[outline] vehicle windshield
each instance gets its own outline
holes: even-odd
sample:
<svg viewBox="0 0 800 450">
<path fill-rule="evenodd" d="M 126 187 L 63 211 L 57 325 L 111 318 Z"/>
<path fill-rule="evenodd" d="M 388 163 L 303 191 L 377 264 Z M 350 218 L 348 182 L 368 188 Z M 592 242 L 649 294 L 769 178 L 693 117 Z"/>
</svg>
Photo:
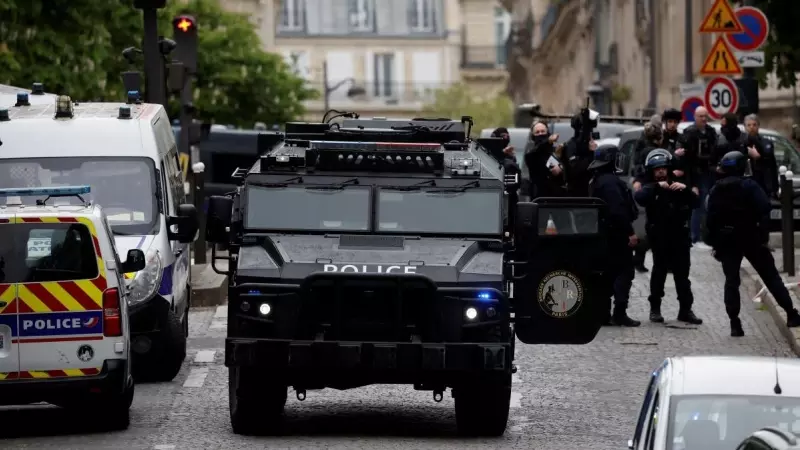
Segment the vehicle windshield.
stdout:
<svg viewBox="0 0 800 450">
<path fill-rule="evenodd" d="M 253 184 L 246 187 L 247 206 L 244 227 L 250 229 L 290 230 L 307 231 L 368 231 L 370 223 L 370 188 L 349 186 L 338 189 L 315 189 L 311 186 L 266 187 Z"/>
<path fill-rule="evenodd" d="M 719 450 L 736 448 L 739 443 L 752 433 L 768 426 L 773 426 L 795 433 L 800 433 L 800 398 L 769 396 L 674 396 L 672 400 L 667 442 L 672 444 L 664 447 L 668 450 Z"/>
<path fill-rule="evenodd" d="M 784 165 L 794 173 L 798 173 L 800 170 L 800 157 L 796 148 L 791 141 L 781 135 L 769 134 L 762 134 L 763 137 L 770 140 L 774 143 L 774 149 L 776 161 L 778 166 Z"/>
<path fill-rule="evenodd" d="M 427 189 L 415 191 L 402 191 L 383 188 L 378 190 L 377 232 L 467 234 L 499 234 L 501 230 L 501 192 L 497 190 L 486 190 L 472 189 L 461 192 L 457 190 Z"/>
<path fill-rule="evenodd" d="M 102 206 L 114 233 L 138 235 L 155 233 L 158 215 L 158 206 L 154 163 L 148 158 L 77 157 L 53 158 L 0 159 L 0 188 L 55 187 L 62 186 L 91 185 L 91 193 L 84 198 Z M 60 198 L 49 202 L 67 202 L 71 204 L 79 204 L 80 200 L 76 198 Z M 22 203 L 34 205 L 36 201 L 45 197 L 21 197 Z M 6 199 L 0 197 L 0 204 L 4 204 Z"/>
</svg>

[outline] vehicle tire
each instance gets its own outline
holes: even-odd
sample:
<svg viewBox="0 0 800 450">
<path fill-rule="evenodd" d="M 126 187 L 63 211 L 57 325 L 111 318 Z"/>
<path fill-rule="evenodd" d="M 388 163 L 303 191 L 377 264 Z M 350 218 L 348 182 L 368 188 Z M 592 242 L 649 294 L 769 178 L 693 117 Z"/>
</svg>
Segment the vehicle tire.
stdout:
<svg viewBox="0 0 800 450">
<path fill-rule="evenodd" d="M 128 386 L 124 391 L 119 393 L 109 394 L 104 398 L 96 402 L 90 402 L 90 405 L 80 405 L 76 408 L 81 411 L 80 414 L 95 414 L 100 411 L 100 424 L 103 429 L 109 431 L 115 431 L 128 429 L 130 422 L 130 408 L 134 396 L 135 386 L 131 377 L 128 382 Z"/>
<path fill-rule="evenodd" d="M 287 399 L 287 386 L 281 382 L 270 381 L 263 373 L 259 376 L 258 370 L 253 368 L 229 367 L 229 406 L 232 429 L 235 434 L 244 435 L 274 435 L 279 433 L 283 425 L 285 403 Z"/>
<path fill-rule="evenodd" d="M 455 409 L 458 433 L 463 436 L 480 437 L 498 437 L 504 434 L 508 421 L 510 405 L 511 383 L 511 373 L 502 375 L 485 376 L 473 381 L 466 382 L 454 388 Z"/>
<path fill-rule="evenodd" d="M 154 381 L 160 381 L 165 382 L 172 381 L 179 373 L 186 356 L 187 339 L 186 328 L 188 325 L 188 313 L 183 320 L 172 310 L 167 310 L 166 314 L 162 319 L 158 341 L 154 343 L 154 358 L 150 360 L 146 370 L 150 373 L 148 377 Z"/>
</svg>

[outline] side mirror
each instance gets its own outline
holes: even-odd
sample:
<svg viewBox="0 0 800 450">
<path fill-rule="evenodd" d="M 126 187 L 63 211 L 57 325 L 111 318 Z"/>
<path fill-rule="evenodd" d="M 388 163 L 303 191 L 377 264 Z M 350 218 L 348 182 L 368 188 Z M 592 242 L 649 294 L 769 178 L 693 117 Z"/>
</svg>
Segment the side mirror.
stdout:
<svg viewBox="0 0 800 450">
<path fill-rule="evenodd" d="M 144 252 L 140 249 L 131 249 L 127 252 L 127 256 L 125 261 L 121 263 L 120 270 L 121 273 L 133 273 L 138 272 L 144 269 L 146 265 L 145 256 Z"/>
<path fill-rule="evenodd" d="M 176 240 L 181 243 L 189 243 L 193 242 L 197 233 L 199 226 L 198 214 L 194 205 L 190 204 L 182 204 L 178 206 L 177 216 L 172 216 L 167 219 L 167 224 L 169 228 L 169 240 Z M 178 227 L 174 233 L 171 229 L 173 225 Z"/>
<path fill-rule="evenodd" d="M 212 243 L 227 243 L 229 240 L 229 233 L 228 228 L 230 227 L 232 219 L 233 199 L 227 196 L 211 196 L 209 199 L 205 234 L 206 232 L 206 241 Z"/>
</svg>

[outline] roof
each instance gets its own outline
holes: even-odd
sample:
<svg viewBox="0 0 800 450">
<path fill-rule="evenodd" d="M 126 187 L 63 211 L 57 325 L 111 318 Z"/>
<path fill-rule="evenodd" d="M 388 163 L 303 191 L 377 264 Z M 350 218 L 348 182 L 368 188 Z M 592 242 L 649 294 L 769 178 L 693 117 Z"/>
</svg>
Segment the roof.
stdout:
<svg viewBox="0 0 800 450">
<path fill-rule="evenodd" d="M 7 85 L 0 84 L 0 109 L 9 108 L 16 104 L 17 100 L 17 93 L 28 93 L 29 102 L 33 105 L 55 104 L 56 94 L 46 93 L 42 95 L 30 95 L 31 90 Z"/>
<path fill-rule="evenodd" d="M 758 357 L 752 356 L 691 356 L 670 359 L 673 366 L 671 395 L 729 395 L 776 396 L 773 390 L 776 383 L 776 369 L 781 384 L 783 397 L 800 397 L 800 384 L 796 383 L 800 376 L 800 359 L 792 358 Z"/>
<path fill-rule="evenodd" d="M 121 103 L 74 103 L 74 118 L 55 119 L 55 100 L 51 104 L 9 108 L 10 121 L 0 122 L 0 139 L 4 143 L 0 149 L 0 158 L 37 157 L 53 157 L 58 155 L 83 156 L 89 157 L 117 155 L 123 156 L 144 155 L 141 134 L 142 126 L 140 122 L 146 121 L 148 127 L 153 118 L 164 108 L 160 105 L 150 104 L 128 105 Z M 121 106 L 129 106 L 131 110 L 131 119 L 118 119 L 119 111 Z"/>
</svg>

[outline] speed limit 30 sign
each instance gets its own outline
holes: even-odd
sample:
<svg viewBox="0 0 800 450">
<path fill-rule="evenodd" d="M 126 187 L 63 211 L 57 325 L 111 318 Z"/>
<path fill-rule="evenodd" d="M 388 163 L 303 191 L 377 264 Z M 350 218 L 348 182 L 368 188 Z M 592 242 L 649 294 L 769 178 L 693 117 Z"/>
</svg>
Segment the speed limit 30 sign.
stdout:
<svg viewBox="0 0 800 450">
<path fill-rule="evenodd" d="M 738 89 L 734 81 L 727 77 L 717 77 L 708 82 L 704 97 L 705 105 L 711 118 L 719 120 L 727 113 L 735 113 L 738 107 Z"/>
</svg>

